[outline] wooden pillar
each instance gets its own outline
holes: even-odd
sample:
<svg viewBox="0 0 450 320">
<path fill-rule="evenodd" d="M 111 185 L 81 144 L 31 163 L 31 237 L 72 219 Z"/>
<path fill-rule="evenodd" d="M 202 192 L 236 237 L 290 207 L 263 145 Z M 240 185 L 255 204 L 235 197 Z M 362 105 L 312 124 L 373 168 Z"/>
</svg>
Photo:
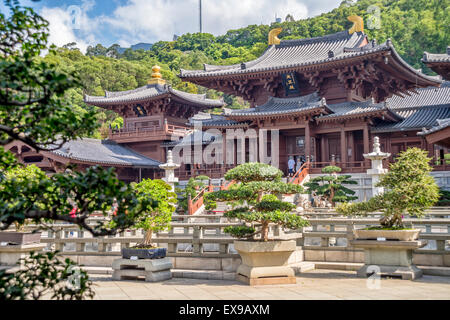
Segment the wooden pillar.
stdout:
<svg viewBox="0 0 450 320">
<path fill-rule="evenodd" d="M 310 130 L 310 126 L 309 117 L 306 121 L 305 132 L 305 157 L 309 157 L 311 154 L 311 141 Z"/>
<path fill-rule="evenodd" d="M 366 122 L 363 129 L 363 136 L 364 150 L 364 154 L 368 154 L 370 151 L 369 130 L 368 125 Z M 369 160 L 367 159 L 365 159 L 365 164 L 368 165 L 369 165 Z"/>
<path fill-rule="evenodd" d="M 320 162 L 327 162 L 328 160 L 326 152 L 327 152 L 326 143 L 327 142 L 325 136 L 326 135 L 321 135 L 320 143 L 321 151 L 321 157 Z"/>
<path fill-rule="evenodd" d="M 342 126 L 340 134 L 340 141 L 341 159 L 341 166 L 344 167 L 346 166 L 347 158 L 347 151 L 346 134 L 344 129 Z"/>
<path fill-rule="evenodd" d="M 355 132 L 351 131 L 347 133 L 348 139 L 348 145 L 347 149 L 351 148 L 351 155 L 349 159 L 347 160 L 350 162 L 354 162 L 355 160 L 355 148 L 354 137 L 354 133 Z"/>
</svg>

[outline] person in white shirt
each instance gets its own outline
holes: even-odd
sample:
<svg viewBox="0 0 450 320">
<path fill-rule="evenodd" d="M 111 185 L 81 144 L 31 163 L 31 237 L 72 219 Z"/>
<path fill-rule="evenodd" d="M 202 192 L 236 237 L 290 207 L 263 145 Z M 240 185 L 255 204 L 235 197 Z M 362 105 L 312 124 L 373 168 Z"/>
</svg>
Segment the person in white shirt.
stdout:
<svg viewBox="0 0 450 320">
<path fill-rule="evenodd" d="M 294 157 L 289 157 L 288 164 L 288 170 L 289 174 L 288 174 L 290 178 L 294 173 L 295 162 L 293 158 Z"/>
</svg>

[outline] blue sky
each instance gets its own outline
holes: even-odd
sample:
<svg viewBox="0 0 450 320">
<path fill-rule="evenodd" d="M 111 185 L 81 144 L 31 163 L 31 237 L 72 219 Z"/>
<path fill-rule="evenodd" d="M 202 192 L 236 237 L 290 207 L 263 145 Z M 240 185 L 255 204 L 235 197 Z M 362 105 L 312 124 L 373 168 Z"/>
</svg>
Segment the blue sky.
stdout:
<svg viewBox="0 0 450 320">
<path fill-rule="evenodd" d="M 101 43 L 106 46 L 116 43 L 126 47 L 139 42 L 153 43 L 160 40 L 172 40 L 174 34 L 180 35 L 189 32 L 198 32 L 198 0 L 42 0 L 36 3 L 29 0 L 21 0 L 21 5 L 33 7 L 45 18 L 50 22 L 50 42 L 60 46 L 70 42 L 76 42 L 81 50 L 85 52 L 86 46 Z M 217 35 L 224 34 L 227 30 L 240 28 L 252 24 L 268 24 L 275 20 L 275 15 L 283 18 L 289 13 L 293 15 L 296 20 L 313 16 L 329 11 L 338 6 L 342 0 L 203 0 L 203 31 Z M 5 7 L 1 2 L 0 9 L 4 13 Z"/>
</svg>

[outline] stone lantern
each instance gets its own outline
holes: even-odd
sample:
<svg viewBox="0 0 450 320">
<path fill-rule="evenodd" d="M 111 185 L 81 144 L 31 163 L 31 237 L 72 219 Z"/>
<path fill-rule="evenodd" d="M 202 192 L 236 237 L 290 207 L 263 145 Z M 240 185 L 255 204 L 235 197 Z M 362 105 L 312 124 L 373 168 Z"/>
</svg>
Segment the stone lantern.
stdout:
<svg viewBox="0 0 450 320">
<path fill-rule="evenodd" d="M 380 148 L 379 137 L 374 137 L 373 152 L 362 155 L 367 159 L 371 159 L 372 168 L 367 170 L 367 174 L 371 176 L 372 180 L 372 197 L 384 193 L 384 187 L 378 187 L 375 185 L 379 182 L 381 175 L 387 173 L 387 169 L 383 169 L 383 159 L 387 158 L 392 154 L 388 153 L 381 152 Z"/>
<path fill-rule="evenodd" d="M 179 168 L 181 166 L 180 165 L 173 162 L 172 150 L 168 150 L 167 159 L 167 163 L 159 165 L 160 168 L 165 170 L 165 177 L 161 179 L 169 184 L 172 188 L 171 191 L 174 192 L 175 188 L 175 183 L 178 182 L 178 178 L 175 177 L 175 175 L 174 170 Z"/>
</svg>

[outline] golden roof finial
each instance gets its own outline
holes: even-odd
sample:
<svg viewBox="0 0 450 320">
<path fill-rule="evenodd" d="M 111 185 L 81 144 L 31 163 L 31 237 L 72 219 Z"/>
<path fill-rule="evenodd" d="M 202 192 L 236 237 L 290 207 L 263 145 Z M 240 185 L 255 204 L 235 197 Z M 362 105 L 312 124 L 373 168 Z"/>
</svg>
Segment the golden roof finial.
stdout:
<svg viewBox="0 0 450 320">
<path fill-rule="evenodd" d="M 148 82 L 148 84 L 158 84 L 163 85 L 166 83 L 164 79 L 162 79 L 162 74 L 161 76 L 160 70 L 161 68 L 157 65 L 156 65 L 152 67 L 152 73 L 151 78 Z"/>
<path fill-rule="evenodd" d="M 349 21 L 353 22 L 353 26 L 349 29 L 349 34 L 353 34 L 355 32 L 364 32 L 364 22 L 362 17 L 355 15 L 351 15 L 353 16 L 349 16 L 348 19 Z"/>
<path fill-rule="evenodd" d="M 276 45 L 280 44 L 280 40 L 277 36 L 282 32 L 282 28 L 275 28 L 270 31 L 268 37 L 268 44 L 271 45 Z"/>
</svg>

